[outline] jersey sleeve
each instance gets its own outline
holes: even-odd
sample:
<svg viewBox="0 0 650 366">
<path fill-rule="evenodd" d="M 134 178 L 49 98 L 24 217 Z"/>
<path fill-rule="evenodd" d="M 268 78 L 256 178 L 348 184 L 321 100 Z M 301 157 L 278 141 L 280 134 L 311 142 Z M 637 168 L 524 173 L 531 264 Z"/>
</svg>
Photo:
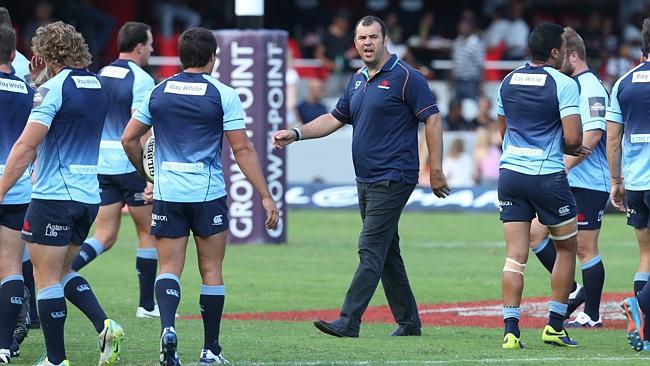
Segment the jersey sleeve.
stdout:
<svg viewBox="0 0 650 366">
<path fill-rule="evenodd" d="M 613 87 L 605 117 L 606 120 L 621 124 L 624 124 L 624 122 L 620 106 L 618 99 L 618 90 L 620 86 L 621 79 L 619 79 L 614 85 Z"/>
<path fill-rule="evenodd" d="M 563 118 L 569 115 L 580 114 L 579 105 L 580 104 L 579 97 L 579 89 L 576 81 L 568 77 L 556 78 L 557 88 L 557 95 L 559 106 L 560 117 Z"/>
<path fill-rule="evenodd" d="M 412 72 L 407 70 L 408 75 L 405 80 L 404 93 L 403 98 L 404 100 L 414 112 L 417 119 L 422 122 L 428 117 L 439 112 L 435 98 L 432 93 L 425 78 L 419 72 Z"/>
<path fill-rule="evenodd" d="M 350 109 L 350 94 L 351 87 L 355 79 L 356 73 L 351 78 L 342 95 L 339 99 L 336 105 L 331 113 L 336 119 L 343 123 L 352 124 Z M 360 79 L 358 82 L 361 83 Z M 306 120 L 302 122 L 307 122 Z"/>
<path fill-rule="evenodd" d="M 582 88 L 580 96 L 580 112 L 582 121 L 583 131 L 586 131 L 599 129 L 605 131 L 606 129 L 606 125 L 605 116 L 609 98 L 605 89 L 600 85 L 595 85 L 589 84 Z"/>
<path fill-rule="evenodd" d="M 224 113 L 223 118 L 223 127 L 224 131 L 237 130 L 246 128 L 244 120 L 244 112 L 242 104 L 237 92 L 230 88 L 220 91 L 222 92 L 223 104 L 222 104 Z"/>
<path fill-rule="evenodd" d="M 502 81 L 499 87 L 497 94 L 497 114 L 502 116 L 506 116 L 505 115 L 501 94 L 501 92 L 503 81 Z"/>
<path fill-rule="evenodd" d="M 148 92 L 152 90 L 155 85 L 153 78 L 143 71 L 137 72 L 136 73 L 134 69 L 134 78 L 132 94 L 132 104 L 131 109 L 134 110 L 138 108 L 146 96 L 147 96 Z"/>
<path fill-rule="evenodd" d="M 152 118 L 151 113 L 149 107 L 149 103 L 154 89 L 152 89 L 148 92 L 147 92 L 142 101 L 133 114 L 133 118 L 147 125 L 152 126 Z"/>
<path fill-rule="evenodd" d="M 39 87 L 34 97 L 34 107 L 29 116 L 28 121 L 40 123 L 50 128 L 51 124 L 62 105 L 62 85 L 57 77 L 57 79 L 53 79 Z"/>
</svg>

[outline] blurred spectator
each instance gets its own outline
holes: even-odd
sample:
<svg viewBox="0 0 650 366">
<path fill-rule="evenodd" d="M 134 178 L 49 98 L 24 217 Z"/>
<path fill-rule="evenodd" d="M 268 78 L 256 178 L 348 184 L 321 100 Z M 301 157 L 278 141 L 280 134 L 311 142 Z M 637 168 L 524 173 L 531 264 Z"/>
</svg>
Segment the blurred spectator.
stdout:
<svg viewBox="0 0 650 366">
<path fill-rule="evenodd" d="M 513 1 L 509 10 L 509 26 L 505 40 L 505 53 L 504 58 L 510 60 L 522 60 L 526 58 L 528 53 L 528 38 L 530 31 L 529 27 L 523 18 L 524 10 L 524 5 L 522 1 Z"/>
<path fill-rule="evenodd" d="M 452 141 L 447 155 L 443 161 L 443 171 L 451 188 L 461 187 L 462 188 L 475 186 L 475 183 L 473 177 L 474 172 L 473 167 L 473 162 L 471 156 L 465 151 L 463 139 L 457 138 Z"/>
<path fill-rule="evenodd" d="M 313 34 L 321 31 L 324 22 L 322 21 L 324 16 L 322 8 L 319 0 L 293 0 L 296 12 L 296 15 L 295 19 L 300 21 L 295 21 L 295 37 L 302 39 L 306 37 L 311 38 Z"/>
<path fill-rule="evenodd" d="M 475 129 L 477 127 L 473 123 L 468 121 L 463 117 L 462 112 L 461 101 L 455 99 L 450 102 L 449 111 L 447 115 L 444 120 L 443 126 L 445 130 L 450 131 L 470 131 Z"/>
<path fill-rule="evenodd" d="M 97 9 L 92 0 L 74 1 L 73 14 L 73 24 L 78 31 L 83 35 L 92 56 L 92 69 L 97 71 L 103 63 L 98 57 L 103 51 L 110 37 L 116 22 L 114 18 L 106 13 Z"/>
<path fill-rule="evenodd" d="M 489 97 L 482 96 L 478 102 L 478 113 L 472 122 L 472 125 L 485 128 L 493 128 L 496 124 L 497 120 L 493 117 L 494 115 L 491 110 L 491 103 Z"/>
<path fill-rule="evenodd" d="M 494 124 L 491 128 L 479 127 L 476 132 L 476 136 L 473 153 L 473 159 L 475 170 L 475 180 L 480 184 L 496 184 L 498 179 L 499 169 L 499 164 L 501 152 L 500 143 L 500 136 Z"/>
<path fill-rule="evenodd" d="M 391 12 L 386 15 L 384 21 L 387 29 L 387 33 L 390 41 L 394 44 L 401 44 L 404 42 L 401 25 L 400 26 L 398 15 L 396 12 Z"/>
<path fill-rule="evenodd" d="M 304 101 L 299 104 L 297 108 L 301 122 L 305 124 L 324 114 L 328 113 L 327 109 L 321 102 L 324 95 L 324 83 L 319 79 L 309 79 L 309 95 Z"/>
<path fill-rule="evenodd" d="M 328 70 L 334 74 L 328 77 L 327 91 L 328 95 L 333 95 L 339 93 L 348 79 L 341 74 L 344 72 L 350 71 L 349 60 L 356 57 L 357 53 L 353 46 L 353 35 L 350 29 L 350 16 L 348 11 L 344 10 L 340 10 L 335 16 L 323 37 L 321 42 L 316 48 L 315 53 L 315 57 L 319 59 Z"/>
<path fill-rule="evenodd" d="M 35 33 L 37 28 L 44 25 L 54 22 L 54 20 L 52 17 L 52 13 L 53 7 L 51 2 L 47 1 L 39 1 L 35 4 L 33 18 L 26 22 L 23 28 L 22 32 L 23 42 L 23 46 L 24 50 L 31 50 L 31 40 Z"/>
<path fill-rule="evenodd" d="M 592 61 L 600 56 L 600 51 L 604 46 L 604 40 L 602 37 L 602 28 L 603 22 L 601 13 L 593 10 L 588 16 L 585 29 L 580 33 L 583 39 L 584 40 L 587 58 Z M 592 65 L 595 70 L 598 66 Z"/>
<path fill-rule="evenodd" d="M 399 0 L 399 4 L 398 7 L 400 23 L 401 23 L 404 34 L 405 39 L 407 39 L 418 32 L 418 28 L 420 21 L 421 14 L 424 9 L 424 0 Z"/>
<path fill-rule="evenodd" d="M 630 53 L 629 46 L 623 44 L 618 47 L 617 52 L 614 56 L 609 58 L 607 62 L 606 68 L 607 82 L 612 85 L 624 74 L 630 70 L 634 65 Z"/>
<path fill-rule="evenodd" d="M 291 128 L 300 125 L 301 123 L 298 113 L 297 106 L 297 84 L 299 80 L 299 76 L 294 66 L 294 57 L 289 47 L 286 54 L 286 58 L 287 62 L 285 79 L 286 83 L 286 118 L 287 128 Z"/>
<path fill-rule="evenodd" d="M 390 9 L 390 0 L 365 0 L 365 8 L 368 13 L 383 19 L 387 23 L 387 16 Z"/>
<path fill-rule="evenodd" d="M 189 7 L 186 1 L 176 0 L 161 0 L 154 4 L 155 13 L 159 21 L 159 29 L 161 36 L 168 39 L 174 34 L 174 24 L 176 20 L 182 23 L 182 31 L 188 28 L 201 26 L 201 15 Z"/>
<path fill-rule="evenodd" d="M 615 34 L 614 23 L 613 19 L 610 17 L 604 17 L 601 29 L 601 37 L 603 41 L 603 48 L 601 51 L 601 59 L 607 59 L 611 55 L 615 53 L 618 48 L 619 42 L 617 35 Z"/>
<path fill-rule="evenodd" d="M 485 32 L 484 37 L 485 44 L 488 51 L 501 47 L 505 44 L 505 40 L 508 36 L 508 32 L 510 28 L 510 21 L 505 17 L 506 9 L 505 7 L 498 7 L 492 14 L 492 21 Z"/>
<path fill-rule="evenodd" d="M 452 61 L 453 67 L 452 72 L 452 76 L 456 99 L 461 100 L 466 98 L 470 99 L 477 100 L 480 93 L 480 85 L 483 74 L 483 62 L 485 55 L 483 43 L 479 37 L 474 31 L 473 23 L 469 20 L 461 20 L 458 26 L 458 36 L 453 44 L 452 55 Z"/>
<path fill-rule="evenodd" d="M 420 44 L 425 44 L 433 36 L 433 32 L 435 21 L 434 13 L 430 11 L 426 11 L 422 16 L 419 23 L 418 34 L 418 39 Z"/>
</svg>

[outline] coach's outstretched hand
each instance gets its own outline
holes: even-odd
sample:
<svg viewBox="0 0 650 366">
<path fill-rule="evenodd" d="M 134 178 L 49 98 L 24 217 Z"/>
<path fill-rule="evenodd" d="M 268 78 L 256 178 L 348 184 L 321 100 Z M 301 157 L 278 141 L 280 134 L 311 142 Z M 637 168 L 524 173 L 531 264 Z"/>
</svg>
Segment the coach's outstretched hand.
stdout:
<svg viewBox="0 0 650 366">
<path fill-rule="evenodd" d="M 447 197 L 450 193 L 450 189 L 447 182 L 445 174 L 440 170 L 431 169 L 430 172 L 430 182 L 432 191 L 437 197 L 442 198 Z"/>
<path fill-rule="evenodd" d="M 270 197 L 266 198 L 263 198 L 262 201 L 263 206 L 266 212 L 267 218 L 264 226 L 268 229 L 273 229 L 277 226 L 279 219 L 279 211 L 277 206 L 274 200 Z"/>
<path fill-rule="evenodd" d="M 274 148 L 278 148 L 280 149 L 290 144 L 296 140 L 296 133 L 292 130 L 280 130 L 275 133 L 272 137 L 272 144 Z"/>
</svg>

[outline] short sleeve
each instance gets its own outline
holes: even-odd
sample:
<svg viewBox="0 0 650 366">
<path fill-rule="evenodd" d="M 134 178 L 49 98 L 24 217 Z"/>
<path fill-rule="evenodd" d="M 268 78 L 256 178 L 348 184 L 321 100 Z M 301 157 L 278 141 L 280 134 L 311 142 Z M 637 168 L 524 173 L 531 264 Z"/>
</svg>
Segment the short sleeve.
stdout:
<svg viewBox="0 0 650 366">
<path fill-rule="evenodd" d="M 147 125 L 152 126 L 152 118 L 149 106 L 150 101 L 152 93 L 154 89 L 151 89 L 145 96 L 142 101 L 133 114 L 133 118 Z"/>
<path fill-rule="evenodd" d="M 557 95 L 559 106 L 560 117 L 563 118 L 569 115 L 580 114 L 579 105 L 579 89 L 576 81 L 568 77 L 556 78 L 557 86 Z"/>
<path fill-rule="evenodd" d="M 28 121 L 41 123 L 49 128 L 56 115 L 60 109 L 62 104 L 62 91 L 61 84 L 53 82 L 54 83 L 46 83 L 39 87 L 34 97 L 34 107 L 31 112 Z M 59 80 L 57 79 L 52 79 L 52 81 Z"/>
<path fill-rule="evenodd" d="M 343 123 L 352 124 L 350 109 L 350 93 L 351 87 L 353 83 L 363 83 L 362 79 L 355 82 L 356 76 L 360 74 L 354 74 L 351 78 L 342 95 L 339 99 L 336 105 L 331 113 L 336 119 Z M 307 122 L 306 120 L 302 122 Z"/>
<path fill-rule="evenodd" d="M 624 124 L 624 122 L 620 106 L 618 99 L 618 93 L 620 85 L 621 79 L 619 79 L 613 87 L 605 117 L 606 120 L 621 124 Z"/>
<path fill-rule="evenodd" d="M 503 116 L 505 116 L 505 112 L 503 106 L 503 104 L 501 94 L 501 90 L 503 82 L 502 80 L 497 93 L 497 114 Z"/>
<path fill-rule="evenodd" d="M 153 78 L 140 69 L 138 73 L 134 70 L 134 78 L 132 94 L 132 104 L 131 109 L 133 110 L 138 108 L 148 93 L 152 90 L 155 85 Z"/>
<path fill-rule="evenodd" d="M 244 110 L 240 99 L 237 93 L 232 89 L 221 90 L 222 94 L 222 105 L 224 113 L 223 118 L 223 127 L 224 131 L 237 130 L 246 128 L 244 120 Z M 225 90 L 229 91 L 225 92 Z"/>
<path fill-rule="evenodd" d="M 600 85 L 585 85 L 580 94 L 580 112 L 582 121 L 583 131 L 586 131 L 599 129 L 605 131 L 606 129 L 606 123 L 605 118 L 608 101 L 608 96 L 606 90 Z"/>
<path fill-rule="evenodd" d="M 417 71 L 405 69 L 407 73 L 405 81 L 403 98 L 404 100 L 414 112 L 417 119 L 422 122 L 428 117 L 439 112 L 435 98 L 432 93 L 425 78 Z"/>
</svg>

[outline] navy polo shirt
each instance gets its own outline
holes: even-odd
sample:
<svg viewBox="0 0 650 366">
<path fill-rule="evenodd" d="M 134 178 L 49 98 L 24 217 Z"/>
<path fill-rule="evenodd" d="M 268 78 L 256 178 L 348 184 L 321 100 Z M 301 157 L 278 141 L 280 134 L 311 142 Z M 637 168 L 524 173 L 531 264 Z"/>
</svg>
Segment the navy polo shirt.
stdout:
<svg viewBox="0 0 650 366">
<path fill-rule="evenodd" d="M 418 157 L 418 125 L 431 115 L 438 112 L 436 101 L 428 86 L 426 78 L 393 54 L 383 67 L 370 79 L 367 68 L 363 68 L 353 75 L 332 113 L 337 120 L 353 126 L 352 152 L 357 182 L 368 183 L 384 180 L 391 180 L 414 184 L 418 181 L 419 162 Z"/>
</svg>

